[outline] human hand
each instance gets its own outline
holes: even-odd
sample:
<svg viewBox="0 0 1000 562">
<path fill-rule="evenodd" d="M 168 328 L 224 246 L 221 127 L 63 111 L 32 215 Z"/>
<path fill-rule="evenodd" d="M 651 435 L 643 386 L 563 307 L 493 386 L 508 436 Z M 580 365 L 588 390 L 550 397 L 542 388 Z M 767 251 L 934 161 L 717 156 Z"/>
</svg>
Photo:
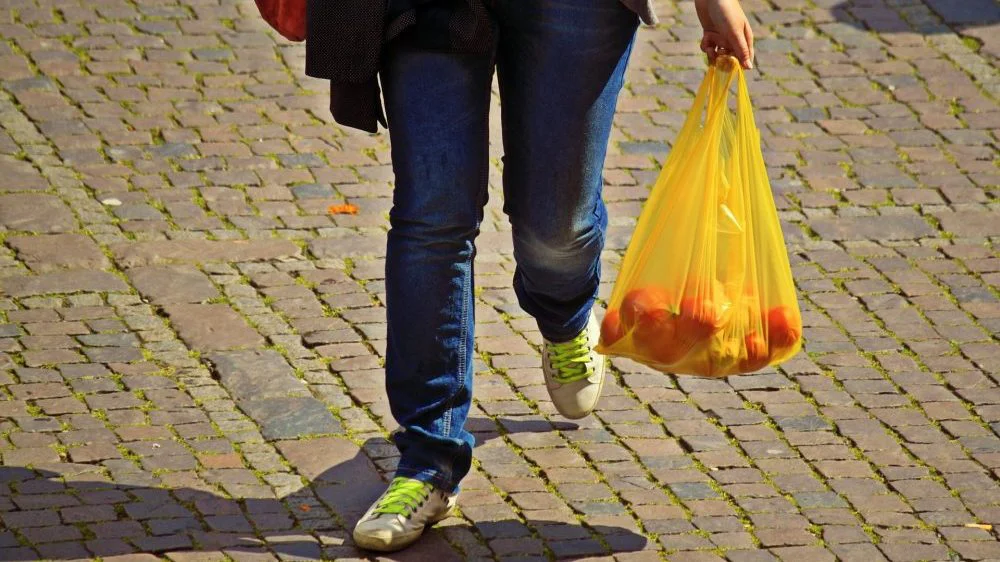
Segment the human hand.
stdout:
<svg viewBox="0 0 1000 562">
<path fill-rule="evenodd" d="M 753 69 L 754 52 L 752 31 L 746 16 L 738 0 L 695 0 L 697 13 L 703 29 L 703 36 L 700 47 L 708 56 L 712 63 L 718 55 L 730 55 L 735 57 L 745 69 Z"/>
</svg>

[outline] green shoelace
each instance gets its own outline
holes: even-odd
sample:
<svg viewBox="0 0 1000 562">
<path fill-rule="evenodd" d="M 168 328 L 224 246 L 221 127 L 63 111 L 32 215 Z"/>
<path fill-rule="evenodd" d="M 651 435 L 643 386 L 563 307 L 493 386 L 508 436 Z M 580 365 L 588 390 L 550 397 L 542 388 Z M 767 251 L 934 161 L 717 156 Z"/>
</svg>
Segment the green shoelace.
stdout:
<svg viewBox="0 0 1000 562">
<path fill-rule="evenodd" d="M 571 383 L 588 377 L 593 374 L 593 369 L 588 365 L 591 359 L 588 332 L 584 331 L 570 341 L 561 343 L 549 343 L 548 348 L 548 355 L 550 363 L 554 371 L 553 378 L 561 384 Z"/>
<path fill-rule="evenodd" d="M 415 510 L 419 508 L 428 497 L 430 493 L 431 486 L 423 482 L 411 478 L 397 477 L 392 480 L 387 491 L 380 501 L 374 512 L 376 514 L 397 514 L 405 518 L 410 516 Z"/>
</svg>

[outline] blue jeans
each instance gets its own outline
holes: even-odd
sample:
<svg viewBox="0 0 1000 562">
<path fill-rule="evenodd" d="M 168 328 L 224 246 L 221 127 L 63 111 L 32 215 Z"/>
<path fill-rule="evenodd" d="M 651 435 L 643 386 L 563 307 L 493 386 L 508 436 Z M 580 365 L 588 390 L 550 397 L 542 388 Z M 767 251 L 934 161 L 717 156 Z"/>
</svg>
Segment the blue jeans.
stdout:
<svg viewBox="0 0 1000 562">
<path fill-rule="evenodd" d="M 617 0 L 497 0 L 493 9 L 499 35 L 494 55 L 485 57 L 419 49 L 404 41 L 390 45 L 383 62 L 382 78 L 391 142 L 395 185 L 386 260 L 387 323 L 386 387 L 392 413 L 402 429 L 394 438 L 401 455 L 397 474 L 428 482 L 445 491 L 454 491 L 470 468 L 474 438 L 464 427 L 472 399 L 474 310 L 473 271 L 476 238 L 487 198 L 488 154 L 488 118 L 493 70 L 497 69 L 502 112 L 504 210 L 510 220 L 517 268 L 512 281 L 521 307 L 536 319 L 542 335 L 550 341 L 567 341 L 585 328 L 599 284 L 600 258 L 608 216 L 601 198 L 602 172 L 615 106 L 639 20 Z"/>
</svg>

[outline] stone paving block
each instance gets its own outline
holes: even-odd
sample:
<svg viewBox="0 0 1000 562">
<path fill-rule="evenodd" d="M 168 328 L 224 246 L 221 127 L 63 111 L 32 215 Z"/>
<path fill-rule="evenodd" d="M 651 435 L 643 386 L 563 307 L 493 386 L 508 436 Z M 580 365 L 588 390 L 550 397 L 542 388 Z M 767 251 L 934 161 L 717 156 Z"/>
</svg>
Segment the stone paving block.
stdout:
<svg viewBox="0 0 1000 562">
<path fill-rule="evenodd" d="M 25 297 L 52 294 L 93 293 L 108 292 L 127 292 L 128 286 L 117 276 L 109 272 L 81 270 L 68 270 L 46 273 L 34 276 L 14 276 L 0 279 L 0 291 L 14 297 Z"/>
<path fill-rule="evenodd" d="M 941 223 L 941 228 L 945 231 L 964 238 L 983 238 L 1000 236 L 1000 226 L 995 213 L 984 211 L 980 212 L 974 211 L 958 211 L 954 212 L 941 212 L 934 215 Z"/>
<path fill-rule="evenodd" d="M 76 221 L 70 209 L 58 198 L 50 194 L 21 193 L 0 195 L 0 224 L 12 231 L 22 231 L 44 233 L 56 233 L 72 231 L 77 229 Z"/>
<path fill-rule="evenodd" d="M 211 353 L 205 357 L 213 365 L 222 385 L 239 401 L 290 396 L 309 396 L 308 392 L 301 381 L 295 376 L 294 371 L 281 355 L 272 350 L 247 350 Z"/>
<path fill-rule="evenodd" d="M 342 432 L 342 427 L 322 402 L 311 397 L 274 397 L 251 400 L 240 403 L 240 407 L 253 419 L 262 426 L 262 433 L 266 439 L 286 439 L 317 434 Z"/>
<path fill-rule="evenodd" d="M 246 323 L 232 308 L 224 304 L 172 304 L 165 306 L 165 310 L 172 324 L 184 342 L 192 348 L 201 351 L 208 351 L 255 347 L 263 346 L 264 339 Z"/>
<path fill-rule="evenodd" d="M 69 457 L 74 462 L 86 463 L 104 460 L 121 458 L 121 453 L 112 443 L 94 443 L 69 449 Z"/>
<path fill-rule="evenodd" d="M 295 257 L 300 254 L 299 248 L 292 242 L 285 240 L 236 240 L 222 241 L 200 240 L 169 240 L 115 244 L 111 248 L 117 263 L 124 267 L 130 267 L 178 262 L 184 263 L 227 262 L 250 262 Z"/>
<path fill-rule="evenodd" d="M 46 447 L 40 447 L 30 448 L 31 447 L 6 451 L 0 453 L 4 466 L 24 466 L 39 465 L 49 463 L 55 463 L 60 461 L 59 455 L 54 449 Z"/>
<path fill-rule="evenodd" d="M 104 269 L 110 264 L 97 245 L 90 238 L 76 234 L 53 234 L 21 237 L 7 237 L 6 242 L 17 251 L 20 259 L 32 270 L 38 272 L 54 271 L 61 268 Z"/>
<path fill-rule="evenodd" d="M 918 216 L 900 216 L 888 217 L 881 216 L 877 217 L 845 217 L 812 219 L 808 222 L 809 226 L 825 239 L 834 240 L 902 240 L 933 236 L 935 233 L 928 223 Z"/>
<path fill-rule="evenodd" d="M 141 294 L 152 302 L 160 305 L 180 303 L 185 304 L 201 303 L 219 296 L 219 292 L 206 275 L 196 268 L 189 266 L 148 266 L 129 269 L 127 274 L 131 282 Z"/>
<path fill-rule="evenodd" d="M 309 241 L 309 252 L 320 259 L 333 258 L 347 258 L 379 257 L 384 256 L 386 240 L 384 235 L 375 236 L 371 235 L 360 236 L 355 233 L 345 233 L 344 237 L 332 238 L 317 238 Z"/>
<path fill-rule="evenodd" d="M 927 0 L 927 5 L 949 24 L 966 24 L 985 21 L 995 21 L 1000 18 L 1000 9 L 993 3 L 986 0 L 972 0 L 965 2 L 954 0 Z"/>
<path fill-rule="evenodd" d="M 20 560 L 35 560 L 39 559 L 39 554 L 37 554 L 35 550 L 25 547 L 12 547 L 8 548 L 0 548 L 0 560 L 9 560 L 13 561 Z"/>
</svg>

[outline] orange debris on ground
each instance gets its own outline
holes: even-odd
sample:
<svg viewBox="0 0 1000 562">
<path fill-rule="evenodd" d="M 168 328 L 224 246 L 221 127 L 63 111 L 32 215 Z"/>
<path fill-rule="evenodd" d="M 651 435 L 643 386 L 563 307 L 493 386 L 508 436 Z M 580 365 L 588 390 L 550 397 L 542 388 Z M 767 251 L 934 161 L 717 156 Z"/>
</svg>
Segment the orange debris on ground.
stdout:
<svg viewBox="0 0 1000 562">
<path fill-rule="evenodd" d="M 358 212 L 358 207 L 355 205 L 347 203 L 349 204 L 330 205 L 327 210 L 329 214 L 333 215 L 340 214 L 345 214 L 356 215 Z"/>
</svg>

